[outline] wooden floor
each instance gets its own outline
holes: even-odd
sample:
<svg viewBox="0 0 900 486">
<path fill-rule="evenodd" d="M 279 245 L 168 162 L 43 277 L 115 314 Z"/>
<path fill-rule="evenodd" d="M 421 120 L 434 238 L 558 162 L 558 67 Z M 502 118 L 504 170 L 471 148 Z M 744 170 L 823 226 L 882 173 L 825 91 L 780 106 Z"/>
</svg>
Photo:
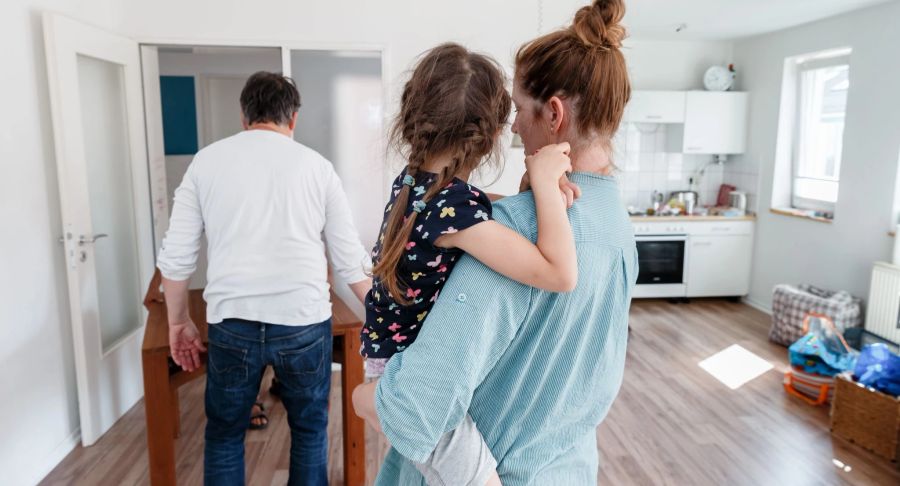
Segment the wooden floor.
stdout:
<svg viewBox="0 0 900 486">
<path fill-rule="evenodd" d="M 630 339 L 624 381 L 619 397 L 597 433 L 601 465 L 598 483 L 613 485 L 900 485 L 900 470 L 895 465 L 828 434 L 828 408 L 813 408 L 785 395 L 781 388 L 782 373 L 786 367 L 786 349 L 766 341 L 769 316 L 744 305 L 715 300 L 696 300 L 688 304 L 673 304 L 663 301 L 638 301 L 633 304 Z M 148 483 L 143 404 L 139 403 L 92 448 L 77 447 L 41 484 L 127 485 Z M 265 395 L 272 423 L 266 431 L 249 431 L 247 441 L 248 485 L 284 485 L 287 480 L 289 432 L 280 403 Z M 181 388 L 183 434 L 177 445 L 179 485 L 202 485 L 203 380 L 197 380 Z M 773 369 L 733 391 L 700 368 L 697 363 L 736 343 L 775 365 Z M 341 485 L 340 403 L 335 374 L 329 430 L 331 483 Z M 367 439 L 369 484 L 387 447 L 371 432 Z"/>
</svg>

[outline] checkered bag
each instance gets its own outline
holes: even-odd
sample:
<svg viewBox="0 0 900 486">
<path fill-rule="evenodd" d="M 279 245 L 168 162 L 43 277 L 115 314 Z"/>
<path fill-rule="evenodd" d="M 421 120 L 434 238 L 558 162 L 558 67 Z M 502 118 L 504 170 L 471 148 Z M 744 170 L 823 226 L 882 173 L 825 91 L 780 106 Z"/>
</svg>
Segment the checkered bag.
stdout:
<svg viewBox="0 0 900 486">
<path fill-rule="evenodd" d="M 829 317 L 841 335 L 848 328 L 862 326 L 862 320 L 861 299 L 855 297 L 844 291 L 833 292 L 805 284 L 796 286 L 781 284 L 776 286 L 773 292 L 772 321 L 769 337 L 771 341 L 788 346 L 803 336 L 803 319 L 809 313 L 819 313 Z"/>
</svg>

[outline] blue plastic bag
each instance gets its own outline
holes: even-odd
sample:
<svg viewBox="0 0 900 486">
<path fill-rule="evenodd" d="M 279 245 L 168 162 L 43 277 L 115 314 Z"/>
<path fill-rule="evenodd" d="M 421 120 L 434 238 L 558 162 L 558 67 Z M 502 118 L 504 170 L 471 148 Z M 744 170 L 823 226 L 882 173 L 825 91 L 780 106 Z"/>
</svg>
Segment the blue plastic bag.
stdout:
<svg viewBox="0 0 900 486">
<path fill-rule="evenodd" d="M 799 367 L 808 373 L 813 373 L 826 376 L 833 376 L 842 372 L 855 369 L 858 353 L 848 346 L 841 335 L 837 333 L 831 320 L 825 316 L 810 313 L 804 320 L 804 329 L 808 332 L 789 347 L 789 357 L 791 365 Z"/>
<path fill-rule="evenodd" d="M 854 380 L 862 384 L 892 396 L 900 396 L 900 356 L 895 354 L 882 342 L 865 346 L 860 355 L 854 371 Z"/>
</svg>

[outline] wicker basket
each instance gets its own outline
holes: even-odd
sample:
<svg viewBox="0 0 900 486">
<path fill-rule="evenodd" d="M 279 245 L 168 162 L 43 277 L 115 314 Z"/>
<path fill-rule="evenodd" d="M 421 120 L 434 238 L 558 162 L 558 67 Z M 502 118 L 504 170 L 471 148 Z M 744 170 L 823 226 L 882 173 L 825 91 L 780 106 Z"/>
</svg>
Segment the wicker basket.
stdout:
<svg viewBox="0 0 900 486">
<path fill-rule="evenodd" d="M 894 461 L 900 460 L 900 398 L 890 396 L 856 383 L 849 372 L 835 376 L 835 395 L 831 411 L 831 431 L 835 435 L 848 440 L 887 459 Z"/>
</svg>

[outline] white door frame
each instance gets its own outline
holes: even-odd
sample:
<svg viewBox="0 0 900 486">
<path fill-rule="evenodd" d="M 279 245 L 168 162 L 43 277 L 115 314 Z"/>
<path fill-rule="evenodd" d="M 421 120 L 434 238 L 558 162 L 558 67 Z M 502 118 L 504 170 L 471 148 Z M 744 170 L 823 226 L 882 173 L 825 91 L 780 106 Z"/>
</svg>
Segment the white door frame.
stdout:
<svg viewBox="0 0 900 486">
<path fill-rule="evenodd" d="M 77 382 L 82 443 L 86 446 L 91 445 L 143 396 L 141 360 L 141 339 L 147 316 L 146 309 L 140 307 L 138 327 L 104 350 L 99 322 L 98 279 L 93 245 L 77 242 L 82 235 L 89 239 L 95 232 L 90 211 L 81 101 L 79 89 L 77 55 L 83 55 L 118 64 L 122 67 L 131 166 L 130 170 L 135 217 L 139 278 L 137 302 L 141 302 L 143 289 L 153 273 L 153 244 L 141 82 L 138 46 L 134 40 L 45 11 L 43 22 L 62 219 Z"/>
</svg>

